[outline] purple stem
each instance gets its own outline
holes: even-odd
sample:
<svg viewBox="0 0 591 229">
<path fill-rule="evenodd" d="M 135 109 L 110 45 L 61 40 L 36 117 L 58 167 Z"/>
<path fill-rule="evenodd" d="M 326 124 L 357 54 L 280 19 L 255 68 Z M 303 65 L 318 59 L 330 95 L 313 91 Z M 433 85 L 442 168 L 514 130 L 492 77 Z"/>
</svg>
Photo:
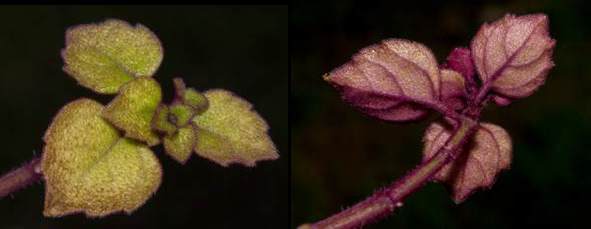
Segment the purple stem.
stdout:
<svg viewBox="0 0 591 229">
<path fill-rule="evenodd" d="M 42 175 L 39 168 L 40 164 L 40 158 L 35 156 L 31 161 L 20 167 L 12 171 L 5 174 L 0 177 L 0 199 L 1 199 L 12 193 L 21 189 L 41 179 Z"/>
<path fill-rule="evenodd" d="M 443 147 L 430 159 L 424 162 L 388 187 L 375 193 L 365 200 L 341 212 L 321 221 L 311 224 L 305 224 L 299 227 L 299 229 L 312 229 L 329 228 L 334 229 L 355 228 L 359 228 L 367 224 L 381 219 L 392 213 L 397 207 L 401 207 L 405 198 L 419 189 L 437 173 L 443 166 L 456 158 L 461 150 L 458 150 L 474 132 L 478 123 L 474 120 L 464 117 L 461 121 L 460 127 L 456 130 Z"/>
<path fill-rule="evenodd" d="M 477 106 L 481 106 L 481 104 L 485 99 L 485 98 L 488 94 L 489 91 L 491 87 L 491 82 L 490 80 L 486 82 L 485 82 L 480 89 L 477 94 L 474 100 L 474 105 Z"/>
</svg>

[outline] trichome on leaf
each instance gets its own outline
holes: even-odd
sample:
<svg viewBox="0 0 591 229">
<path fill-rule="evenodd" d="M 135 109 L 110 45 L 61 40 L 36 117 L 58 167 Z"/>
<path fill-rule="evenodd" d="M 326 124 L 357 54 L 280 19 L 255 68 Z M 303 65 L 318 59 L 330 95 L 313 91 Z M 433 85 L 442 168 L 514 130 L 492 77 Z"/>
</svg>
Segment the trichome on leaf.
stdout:
<svg viewBox="0 0 591 229">
<path fill-rule="evenodd" d="M 401 122 L 421 119 L 430 111 L 440 112 L 444 122 L 433 122 L 425 133 L 424 141 L 423 160 L 421 164 L 395 183 L 345 211 L 313 224 L 306 224 L 301 228 L 341 228 L 358 227 L 383 217 L 394 210 L 409 195 L 429 180 L 445 182 L 450 188 L 453 200 L 459 204 L 478 188 L 490 188 L 501 170 L 509 168 L 512 154 L 511 138 L 502 127 L 488 123 L 480 123 L 480 113 L 491 99 L 498 105 L 507 105 L 513 100 L 529 96 L 543 84 L 549 71 L 553 67 L 552 54 L 556 41 L 549 36 L 547 15 L 541 14 L 517 16 L 508 14 L 500 20 L 482 25 L 471 43 L 470 48 L 458 47 L 453 50 L 442 65 L 438 65 L 431 51 L 425 46 L 416 42 L 400 39 L 389 39 L 363 49 L 353 56 L 352 60 L 325 75 L 324 79 L 332 85 L 341 93 L 342 99 L 369 116 L 383 120 Z"/>
<path fill-rule="evenodd" d="M 163 102 L 160 84 L 153 77 L 163 60 L 163 49 L 157 36 L 144 25 L 133 26 L 121 20 L 110 19 L 101 23 L 75 26 L 66 31 L 66 47 L 61 51 L 65 64 L 63 69 L 81 85 L 100 94 L 116 94 L 115 98 L 106 106 L 87 98 L 78 99 L 64 106 L 56 116 L 44 136 L 45 145 L 41 159 L 26 167 L 35 169 L 14 170 L 42 175 L 46 185 L 44 215 L 50 217 L 62 216 L 75 213 L 84 213 L 90 217 L 99 217 L 123 211 L 129 214 L 144 204 L 161 185 L 162 170 L 158 159 L 150 148 L 163 142 L 166 153 L 180 163 L 185 163 L 193 153 L 224 166 L 236 163 L 251 167 L 258 161 L 278 159 L 279 155 L 268 134 L 268 126 L 247 101 L 224 89 L 209 90 L 204 93 L 186 87 L 182 79 L 175 78 L 175 99 L 169 104 Z M 3 179 L 0 185 L 0 190 L 15 190 L 29 184 L 30 180 Z M 19 176 L 37 179 L 41 176 Z"/>
<path fill-rule="evenodd" d="M 474 190 L 480 187 L 489 187 L 493 185 L 497 174 L 500 170 L 509 168 L 511 161 L 512 146 L 510 137 L 504 129 L 496 125 L 488 123 L 480 123 L 466 148 L 467 152 L 460 154 L 458 158 L 450 162 L 440 169 L 432 178 L 436 181 L 446 182 L 451 188 L 454 202 L 459 203 L 466 199 Z M 432 123 L 427 129 L 423 140 L 425 143 L 423 154 L 423 161 L 427 161 L 437 153 L 445 144 L 451 135 L 450 130 L 446 129 L 445 126 L 439 123 Z"/>
</svg>

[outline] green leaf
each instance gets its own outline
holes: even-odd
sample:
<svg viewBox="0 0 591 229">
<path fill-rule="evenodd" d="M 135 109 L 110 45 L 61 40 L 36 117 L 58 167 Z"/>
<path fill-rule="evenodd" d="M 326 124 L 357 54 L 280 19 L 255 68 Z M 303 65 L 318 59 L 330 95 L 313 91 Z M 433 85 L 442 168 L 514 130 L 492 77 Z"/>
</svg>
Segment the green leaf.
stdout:
<svg viewBox="0 0 591 229">
<path fill-rule="evenodd" d="M 163 142 L 166 153 L 172 157 L 179 162 L 183 164 L 188 160 L 195 146 L 196 142 L 196 129 L 191 125 L 187 126 L 179 129 L 175 134 L 168 136 L 164 136 Z"/>
<path fill-rule="evenodd" d="M 206 91 L 204 94 L 210 104 L 208 109 L 202 114 L 195 117 L 193 121 L 197 128 L 197 143 L 195 150 L 198 155 L 218 163 L 223 166 L 227 166 L 233 163 L 240 163 L 247 166 L 254 166 L 256 161 L 277 159 L 279 156 L 273 143 L 267 133 L 269 127 L 266 123 L 252 108 L 251 104 L 239 97 L 228 91 L 220 89 Z"/>
<path fill-rule="evenodd" d="M 207 98 L 203 94 L 192 88 L 186 88 L 184 81 L 180 78 L 174 78 L 173 80 L 176 91 L 176 96 L 177 96 L 176 100 L 181 102 L 189 106 L 194 110 L 196 114 L 200 114 L 204 112 L 208 109 L 209 104 Z"/>
<path fill-rule="evenodd" d="M 183 102 L 191 107 L 192 107 L 196 114 L 200 114 L 206 111 L 209 106 L 209 104 L 207 98 L 201 93 L 192 88 L 189 88 L 183 92 Z"/>
<path fill-rule="evenodd" d="M 217 134 L 213 132 L 199 127 L 195 127 L 198 133 L 197 137 L 197 141 L 194 151 L 199 155 L 203 157 L 213 161 L 223 166 L 227 166 L 232 163 L 237 162 L 242 162 L 241 158 L 237 155 L 236 149 L 230 144 L 228 144 L 228 140 L 222 135 Z"/>
<path fill-rule="evenodd" d="M 122 86 L 119 94 L 114 100 L 109 103 L 103 112 L 102 116 L 118 128 L 124 131 L 126 136 L 135 139 L 148 143 L 151 146 L 159 144 L 159 137 L 152 130 L 152 119 L 161 100 L 161 90 L 159 84 L 153 79 L 149 77 L 138 77 L 138 78 Z"/>
<path fill-rule="evenodd" d="M 158 68 L 163 58 L 163 52 L 160 41 L 149 29 L 140 24 L 133 26 L 124 21 L 114 19 L 110 19 L 101 23 L 80 25 L 69 28 L 66 32 L 66 46 L 62 51 L 62 57 L 65 63 L 64 71 L 73 77 L 82 85 L 98 93 L 115 94 L 121 86 L 135 77 L 142 76 L 152 76 Z"/>
<path fill-rule="evenodd" d="M 44 137 L 45 145 L 41 165 L 46 185 L 44 215 L 50 217 L 57 217 L 80 212 L 92 217 L 99 217 L 122 211 L 130 213 L 145 203 L 160 185 L 162 176 L 160 164 L 151 150 L 143 144 L 136 141 L 119 136 L 118 130 L 99 116 L 103 109 L 102 105 L 90 99 L 79 99 L 63 107 L 51 124 Z"/>
<path fill-rule="evenodd" d="M 174 123 L 172 123 L 169 119 L 170 111 L 169 113 L 169 108 L 168 106 L 164 104 L 160 104 L 157 109 L 153 119 L 152 122 L 152 128 L 163 133 L 167 135 L 172 135 L 177 129 L 177 128 Z"/>
<path fill-rule="evenodd" d="M 177 127 L 182 127 L 188 124 L 195 114 L 194 110 L 189 106 L 179 102 L 176 102 L 169 106 L 169 111 L 174 117 L 174 123 L 175 123 Z"/>
</svg>

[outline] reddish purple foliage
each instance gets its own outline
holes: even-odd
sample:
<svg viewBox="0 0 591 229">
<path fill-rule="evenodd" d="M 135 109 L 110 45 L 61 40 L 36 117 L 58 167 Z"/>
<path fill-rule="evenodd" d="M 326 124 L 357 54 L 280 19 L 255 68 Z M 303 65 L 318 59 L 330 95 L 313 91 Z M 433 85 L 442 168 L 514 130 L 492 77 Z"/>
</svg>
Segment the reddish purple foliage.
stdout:
<svg viewBox="0 0 591 229">
<path fill-rule="evenodd" d="M 474 75 L 474 66 L 472 62 L 472 58 L 471 54 L 470 49 L 462 47 L 458 47 L 453 49 L 451 53 L 447 56 L 446 62 L 443 66 L 444 68 L 448 68 L 456 71 L 462 74 L 465 79 L 471 82 Z"/>
<path fill-rule="evenodd" d="M 535 14 L 517 17 L 510 14 L 493 23 L 483 25 L 472 41 L 471 47 L 474 62 L 484 86 L 489 87 L 495 92 L 509 98 L 520 98 L 529 96 L 544 82 L 548 72 L 553 66 L 552 55 L 555 41 L 549 36 L 547 15 Z"/>
<path fill-rule="evenodd" d="M 444 182 L 448 184 L 453 193 L 452 197 L 455 203 L 459 203 L 463 201 L 476 189 L 482 187 L 488 188 L 493 185 L 497 174 L 500 170 L 508 169 L 511 163 L 512 151 L 511 139 L 507 132 L 501 127 L 490 123 L 481 123 L 474 135 L 472 145 L 467 150 L 470 152 L 461 154 L 459 158 L 446 165 L 434 176 L 434 180 Z M 438 123 L 432 123 L 427 129 L 423 140 L 425 144 L 423 152 L 423 161 L 430 159 L 439 149 L 443 147 L 451 135 L 451 131 Z"/>
<path fill-rule="evenodd" d="M 444 119 L 452 124 L 452 128 L 447 128 L 440 124 L 434 122 L 426 132 L 425 139 L 424 160 L 429 159 L 446 144 L 459 122 L 458 118 L 463 117 L 478 121 L 480 112 L 487 101 L 492 99 L 496 104 L 503 106 L 510 104 L 512 100 L 529 96 L 543 84 L 550 69 L 554 66 L 552 56 L 555 40 L 549 36 L 548 19 L 546 15 L 539 14 L 521 16 L 507 15 L 501 19 L 489 24 L 484 24 L 473 39 L 469 48 L 454 48 L 440 68 L 431 51 L 424 45 L 411 41 L 399 39 L 390 39 L 363 49 L 353 56 L 352 60 L 327 74 L 324 78 L 339 90 L 344 100 L 370 116 L 389 121 L 406 121 L 420 119 L 431 109 L 442 113 Z M 475 132 L 470 138 L 472 143 L 460 150 L 466 151 L 462 156 L 447 164 L 434 176 L 435 180 L 446 182 L 450 185 L 453 199 L 457 202 L 463 201 L 470 193 L 479 188 L 492 186 L 498 172 L 509 167 L 511 160 L 511 139 L 503 128 L 492 124 L 481 123 Z M 474 74 L 481 80 L 476 82 Z"/>
<path fill-rule="evenodd" d="M 336 69 L 324 78 L 341 91 L 344 100 L 355 106 L 368 115 L 390 121 L 406 121 L 421 118 L 427 111 L 426 107 L 434 106 L 440 102 L 440 73 L 435 58 L 430 50 L 421 44 L 406 40 L 396 39 L 390 39 L 363 49 L 356 54 L 351 61 Z"/>
</svg>

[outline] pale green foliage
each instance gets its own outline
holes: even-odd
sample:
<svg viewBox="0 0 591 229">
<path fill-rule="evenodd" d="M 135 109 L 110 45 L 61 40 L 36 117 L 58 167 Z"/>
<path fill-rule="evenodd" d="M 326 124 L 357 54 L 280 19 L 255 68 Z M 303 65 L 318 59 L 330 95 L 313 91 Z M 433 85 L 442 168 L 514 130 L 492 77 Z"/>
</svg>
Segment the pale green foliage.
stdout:
<svg viewBox="0 0 591 229">
<path fill-rule="evenodd" d="M 44 216 L 60 216 L 78 212 L 83 212 L 89 216 L 102 216 L 121 211 L 131 212 L 143 204 L 157 189 L 161 182 L 161 170 L 159 162 L 150 149 L 144 145 L 130 139 L 121 137 L 113 126 L 99 116 L 104 107 L 95 101 L 87 99 L 79 99 L 65 106 L 57 115 L 45 135 L 44 139 L 46 143 L 42 161 L 42 169 L 46 184 L 46 192 Z"/>
<path fill-rule="evenodd" d="M 65 63 L 64 70 L 72 76 L 82 85 L 100 93 L 115 94 L 122 85 L 138 76 L 152 76 L 160 65 L 163 57 L 163 51 L 159 40 L 149 29 L 139 24 L 134 27 L 126 22 L 119 20 L 111 19 L 99 24 L 86 24 L 70 28 L 66 33 L 66 46 L 62 53 Z"/>
<path fill-rule="evenodd" d="M 169 111 L 174 117 L 174 123 L 177 127 L 181 127 L 187 125 L 191 119 L 195 114 L 194 110 L 189 106 L 182 103 L 175 103 L 169 106 Z"/>
<path fill-rule="evenodd" d="M 203 94 L 192 88 L 186 88 L 184 81 L 180 78 L 174 78 L 173 81 L 175 88 L 176 92 L 177 100 L 186 105 L 191 107 L 195 114 L 200 114 L 204 112 L 208 108 L 209 104 L 208 100 Z"/>
<path fill-rule="evenodd" d="M 168 106 L 164 104 L 160 104 L 157 109 L 152 120 L 152 126 L 155 130 L 163 133 L 167 135 L 171 135 L 175 132 L 177 128 L 176 125 L 169 120 L 169 114 L 170 116 L 169 108 Z"/>
<path fill-rule="evenodd" d="M 195 117 L 193 121 L 197 128 L 197 144 L 195 150 L 198 155 L 214 161 L 224 166 L 234 163 L 240 163 L 249 166 L 254 166 L 256 161 L 277 159 L 278 155 L 274 145 L 267 133 L 268 127 L 266 123 L 256 112 L 252 110 L 252 105 L 241 98 L 228 91 L 219 89 L 214 89 L 204 93 L 210 105 L 208 109 L 202 114 Z"/>
<path fill-rule="evenodd" d="M 161 90 L 159 84 L 153 79 L 149 77 L 140 77 L 122 86 L 118 95 L 107 106 L 103 112 L 103 116 L 114 125 L 125 132 L 125 136 L 148 143 L 151 146 L 159 144 L 159 138 L 152 130 L 152 119 L 157 108 L 161 100 Z"/>
<path fill-rule="evenodd" d="M 268 127 L 264 120 L 254 111 L 249 103 L 227 91 L 214 89 L 203 94 L 192 88 L 186 88 L 181 78 L 175 78 L 176 97 L 170 105 L 163 104 L 160 85 L 151 77 L 162 62 L 162 48 L 157 37 L 141 24 L 133 27 L 126 22 L 115 20 L 108 20 L 102 23 L 76 26 L 68 30 L 66 36 L 66 47 L 62 53 L 65 63 L 64 70 L 72 76 L 82 85 L 100 93 L 117 95 L 106 107 L 90 99 L 79 99 L 65 106 L 57 115 L 47 131 L 44 139 L 46 143 L 41 163 L 46 185 L 45 207 L 44 215 L 54 217 L 80 212 L 92 217 L 98 217 L 121 211 L 129 213 L 141 206 L 160 186 L 162 173 L 159 162 L 149 148 L 163 142 L 167 155 L 184 164 L 195 150 L 198 154 L 224 166 L 233 163 L 241 163 L 248 166 L 254 166 L 256 161 L 279 158 L 275 148 L 267 133 Z"/>
<path fill-rule="evenodd" d="M 201 93 L 191 88 L 186 89 L 183 94 L 183 99 L 187 105 L 191 106 L 195 111 L 196 114 L 200 114 L 207 110 L 207 109 L 209 105 L 207 98 Z"/>
<path fill-rule="evenodd" d="M 181 128 L 174 134 L 163 138 L 163 144 L 167 154 L 174 158 L 176 160 L 181 163 L 185 163 L 190 157 L 194 147 L 195 147 L 197 134 L 195 129 L 192 125 L 188 125 L 188 126 Z"/>
</svg>

